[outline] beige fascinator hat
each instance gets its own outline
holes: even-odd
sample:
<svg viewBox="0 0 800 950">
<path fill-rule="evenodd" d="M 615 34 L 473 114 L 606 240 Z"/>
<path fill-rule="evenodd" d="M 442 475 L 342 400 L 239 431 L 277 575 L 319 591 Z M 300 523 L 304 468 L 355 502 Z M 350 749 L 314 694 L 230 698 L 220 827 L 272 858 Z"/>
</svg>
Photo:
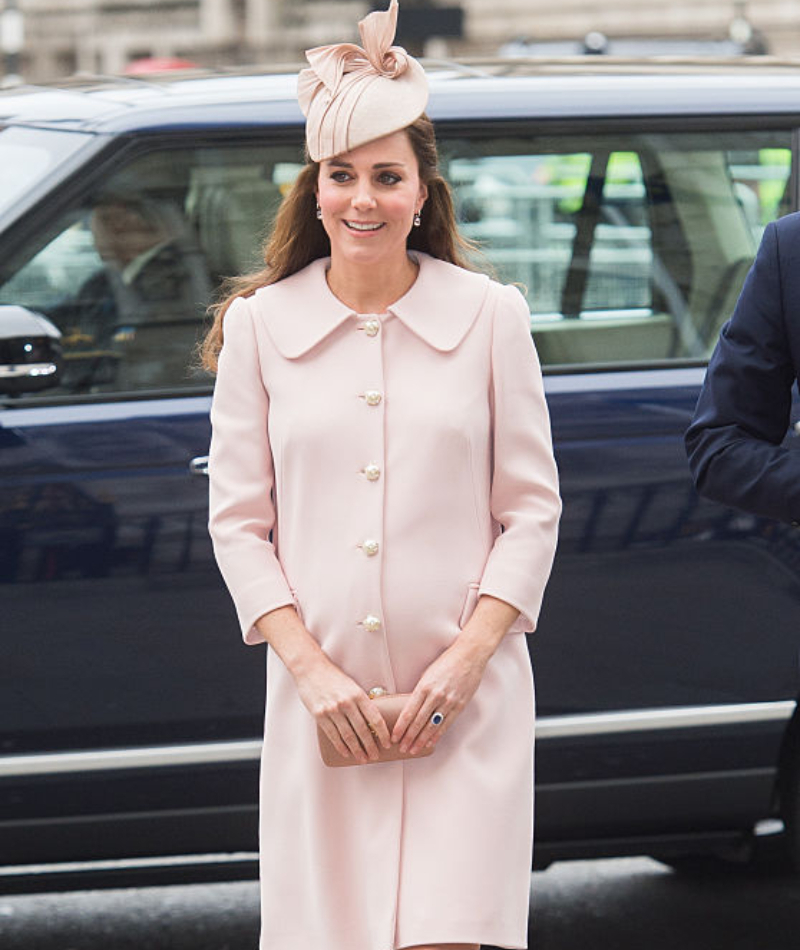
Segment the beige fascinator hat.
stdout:
<svg viewBox="0 0 800 950">
<path fill-rule="evenodd" d="M 402 48 L 391 45 L 395 37 L 398 9 L 398 0 L 391 0 L 388 10 L 372 12 L 358 23 L 363 48 L 349 43 L 318 47 L 305 52 L 311 67 L 301 70 L 298 79 L 298 98 L 306 119 L 306 137 L 309 156 L 318 163 L 410 125 L 424 112 L 428 98 L 428 83 L 422 66 Z"/>
</svg>

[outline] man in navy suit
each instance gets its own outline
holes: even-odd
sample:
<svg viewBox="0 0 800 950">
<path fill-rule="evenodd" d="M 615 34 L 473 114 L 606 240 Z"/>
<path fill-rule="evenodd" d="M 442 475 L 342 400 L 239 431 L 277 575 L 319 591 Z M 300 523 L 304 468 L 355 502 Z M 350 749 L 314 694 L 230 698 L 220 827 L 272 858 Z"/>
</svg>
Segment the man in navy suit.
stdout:
<svg viewBox="0 0 800 950">
<path fill-rule="evenodd" d="M 800 375 L 800 212 L 769 223 L 730 322 L 725 325 L 711 360 L 692 423 L 685 436 L 691 471 L 698 491 L 706 497 L 759 515 L 791 523 L 800 522 L 800 453 L 784 443 L 790 423 L 792 389 Z"/>
</svg>

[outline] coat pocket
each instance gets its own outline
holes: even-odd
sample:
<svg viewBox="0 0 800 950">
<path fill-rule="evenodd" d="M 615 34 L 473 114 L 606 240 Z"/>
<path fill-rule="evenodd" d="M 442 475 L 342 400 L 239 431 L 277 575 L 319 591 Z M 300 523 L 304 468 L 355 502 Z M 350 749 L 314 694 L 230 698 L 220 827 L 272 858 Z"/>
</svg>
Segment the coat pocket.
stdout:
<svg viewBox="0 0 800 950">
<path fill-rule="evenodd" d="M 463 628 L 471 617 L 474 611 L 478 601 L 479 582 L 473 582 L 469 584 L 465 600 L 459 620 L 459 628 Z"/>
</svg>

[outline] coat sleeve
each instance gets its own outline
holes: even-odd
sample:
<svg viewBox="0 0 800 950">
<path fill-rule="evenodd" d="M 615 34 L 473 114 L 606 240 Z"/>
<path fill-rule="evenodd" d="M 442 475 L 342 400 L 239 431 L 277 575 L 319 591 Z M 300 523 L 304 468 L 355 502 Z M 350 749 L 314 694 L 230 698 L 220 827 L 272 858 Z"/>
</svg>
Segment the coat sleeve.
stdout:
<svg viewBox="0 0 800 950">
<path fill-rule="evenodd" d="M 790 421 L 791 391 L 796 376 L 785 318 L 778 230 L 774 222 L 767 227 L 754 264 L 746 280 L 731 320 L 725 325 L 707 371 L 692 423 L 685 436 L 690 468 L 698 491 L 708 498 L 764 516 L 789 522 L 800 519 L 800 453 L 782 446 Z"/>
<path fill-rule="evenodd" d="M 249 306 L 245 298 L 237 298 L 226 312 L 224 320 L 224 341 L 220 356 L 211 412 L 212 434 L 209 456 L 209 529 L 217 562 L 234 602 L 245 642 L 253 645 L 264 641 L 253 624 L 265 612 L 295 602 L 277 557 L 270 535 L 275 523 L 273 462 L 268 430 L 269 399 L 261 375 L 256 338 Z"/>
<path fill-rule="evenodd" d="M 549 577 L 555 552 L 561 504 L 547 408 L 539 363 L 530 330 L 530 311 L 520 292 L 514 286 L 499 287 L 493 327 L 491 396 L 493 439 L 491 510 L 494 521 L 501 527 L 484 569 L 478 594 L 488 594 L 504 600 L 521 611 L 510 632 L 531 632 L 535 630 L 546 584 Z"/>
</svg>

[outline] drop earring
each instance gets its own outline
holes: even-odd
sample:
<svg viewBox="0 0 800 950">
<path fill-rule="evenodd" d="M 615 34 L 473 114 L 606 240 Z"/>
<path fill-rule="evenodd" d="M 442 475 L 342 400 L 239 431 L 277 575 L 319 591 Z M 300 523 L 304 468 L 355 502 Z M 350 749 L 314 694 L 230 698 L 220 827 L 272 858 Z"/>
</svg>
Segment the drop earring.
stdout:
<svg viewBox="0 0 800 950">
<path fill-rule="evenodd" d="M 416 227 L 420 227 L 421 223 L 421 213 L 422 212 L 418 211 L 414 213 L 413 224 Z"/>
<path fill-rule="evenodd" d="M 318 202 L 317 201 L 316 208 L 316 218 L 321 221 L 323 216 L 321 207 L 320 206 Z"/>
</svg>

